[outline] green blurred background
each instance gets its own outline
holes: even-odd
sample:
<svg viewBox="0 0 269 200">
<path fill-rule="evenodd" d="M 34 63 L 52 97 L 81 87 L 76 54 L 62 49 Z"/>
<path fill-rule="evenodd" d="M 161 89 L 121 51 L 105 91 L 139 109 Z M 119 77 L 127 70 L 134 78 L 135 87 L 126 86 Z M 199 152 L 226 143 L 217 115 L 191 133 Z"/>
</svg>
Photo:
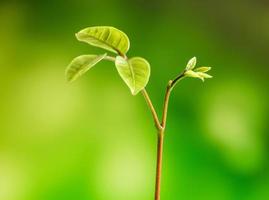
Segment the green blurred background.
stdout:
<svg viewBox="0 0 269 200">
<path fill-rule="evenodd" d="M 195 55 L 198 59 L 198 66 L 206 65 L 214 67 L 210 73 L 214 78 L 203 83 L 195 79 L 185 79 L 174 90 L 171 98 L 165 146 L 162 188 L 162 200 L 269 200 L 268 117 L 268 95 L 269 11 L 269 3 L 265 0 L 232 0 L 220 1 L 208 0 L 204 1 L 194 0 L 102 0 L 29 0 L 25 1 L 1 0 L 0 5 L 0 177 L 0 200 L 153 200 L 155 168 L 156 136 L 151 115 L 141 94 L 133 97 L 117 73 L 113 64 L 106 62 L 99 64 L 76 83 L 67 86 L 64 76 L 64 69 L 75 56 L 103 51 L 75 40 L 74 33 L 87 26 L 104 25 L 114 26 L 127 33 L 131 41 L 129 56 L 144 56 L 151 64 L 152 74 L 147 88 L 158 111 L 160 114 L 166 82 L 183 69 L 188 60 Z"/>
</svg>

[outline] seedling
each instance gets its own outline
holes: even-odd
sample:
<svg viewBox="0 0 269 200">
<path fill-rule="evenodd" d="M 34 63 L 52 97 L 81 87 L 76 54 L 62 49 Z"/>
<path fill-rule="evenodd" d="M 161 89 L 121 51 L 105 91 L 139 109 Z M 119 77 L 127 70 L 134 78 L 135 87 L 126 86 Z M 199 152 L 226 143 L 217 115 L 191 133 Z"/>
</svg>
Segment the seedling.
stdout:
<svg viewBox="0 0 269 200">
<path fill-rule="evenodd" d="M 211 67 L 203 67 L 195 68 L 196 64 L 196 58 L 194 57 L 188 61 L 186 68 L 174 78 L 168 81 L 164 100 L 162 117 L 160 121 L 150 98 L 145 88 L 149 80 L 150 74 L 150 64 L 146 59 L 139 57 L 128 58 L 126 54 L 129 50 L 130 44 L 128 37 L 125 33 L 113 27 L 105 26 L 98 26 L 96 27 L 89 27 L 77 32 L 76 37 L 79 41 L 87 43 L 90 45 L 104 49 L 117 55 L 115 56 L 111 56 L 106 53 L 99 55 L 82 55 L 74 58 L 67 68 L 66 71 L 66 77 L 68 82 L 72 82 L 84 74 L 94 66 L 103 60 L 110 61 L 114 63 L 119 74 L 122 79 L 129 88 L 132 95 L 136 95 L 141 92 L 151 112 L 157 131 L 157 136 L 158 140 L 157 147 L 157 164 L 156 169 L 155 192 L 155 200 L 160 200 L 161 181 L 163 146 L 167 117 L 169 98 L 172 90 L 178 82 L 186 77 L 200 78 L 203 82 L 205 78 L 213 78 L 205 72 L 210 71 Z"/>
</svg>

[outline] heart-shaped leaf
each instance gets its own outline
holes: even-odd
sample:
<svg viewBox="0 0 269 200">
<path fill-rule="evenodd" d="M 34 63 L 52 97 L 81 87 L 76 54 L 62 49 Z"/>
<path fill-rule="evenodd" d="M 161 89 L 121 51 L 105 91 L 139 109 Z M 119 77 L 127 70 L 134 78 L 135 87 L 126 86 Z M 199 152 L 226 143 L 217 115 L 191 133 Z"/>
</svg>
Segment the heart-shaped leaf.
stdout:
<svg viewBox="0 0 269 200">
<path fill-rule="evenodd" d="M 132 94 L 135 95 L 141 91 L 147 85 L 150 75 L 150 64 L 144 59 L 139 57 L 135 57 L 128 60 L 120 56 L 117 56 L 116 59 L 115 64 L 119 74 L 124 81 L 130 89 Z"/>
<path fill-rule="evenodd" d="M 125 55 L 129 49 L 130 43 L 127 35 L 121 31 L 113 27 L 105 26 L 98 26 L 96 27 L 89 27 L 82 30 L 77 33 L 76 36 L 79 41 L 85 42 L 93 46 L 94 46 L 105 49 L 118 54 L 121 55 Z"/>
<path fill-rule="evenodd" d="M 104 55 L 82 55 L 77 57 L 73 59 L 69 65 L 66 70 L 66 78 L 68 82 L 72 82 L 85 73 L 92 67 L 105 58 L 107 54 L 102 54 Z"/>
</svg>

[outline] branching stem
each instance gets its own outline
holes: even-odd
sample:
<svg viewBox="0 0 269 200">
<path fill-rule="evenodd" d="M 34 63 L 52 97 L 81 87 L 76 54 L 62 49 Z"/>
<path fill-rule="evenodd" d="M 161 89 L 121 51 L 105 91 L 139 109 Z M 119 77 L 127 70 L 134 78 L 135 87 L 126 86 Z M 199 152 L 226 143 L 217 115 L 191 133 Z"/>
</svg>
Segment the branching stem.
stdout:
<svg viewBox="0 0 269 200">
<path fill-rule="evenodd" d="M 158 134 L 157 135 L 157 159 L 156 170 L 155 191 L 155 200 L 160 200 L 161 184 L 162 165 L 163 155 L 164 136 L 166 125 L 167 117 L 169 101 L 170 96 L 171 92 L 174 87 L 179 81 L 185 77 L 185 71 L 182 72 L 182 73 L 177 76 L 174 80 L 170 80 L 166 88 L 166 91 L 164 99 L 163 111 L 162 115 L 162 119 L 161 124 L 158 117 L 158 116 L 150 98 L 145 88 L 141 91 L 151 111 Z"/>
<path fill-rule="evenodd" d="M 147 104 L 151 111 L 155 126 L 157 130 L 157 159 L 156 170 L 155 191 L 155 200 L 160 200 L 161 184 L 162 164 L 163 154 L 164 136 L 166 125 L 168 110 L 169 100 L 171 93 L 171 92 L 174 87 L 179 81 L 185 77 L 185 71 L 186 73 L 185 69 L 183 72 L 178 75 L 175 79 L 169 81 L 167 86 L 166 89 L 164 100 L 162 116 L 162 121 L 160 122 L 156 111 L 150 97 L 147 92 L 145 88 L 141 91 Z M 103 59 L 110 61 L 115 62 L 115 57 L 107 56 Z"/>
</svg>

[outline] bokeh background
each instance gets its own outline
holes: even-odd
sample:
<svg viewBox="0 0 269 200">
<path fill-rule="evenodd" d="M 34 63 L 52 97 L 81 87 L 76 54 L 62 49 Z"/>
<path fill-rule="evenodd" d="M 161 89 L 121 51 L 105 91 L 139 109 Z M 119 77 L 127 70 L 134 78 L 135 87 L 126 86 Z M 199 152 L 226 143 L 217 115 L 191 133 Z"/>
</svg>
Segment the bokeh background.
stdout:
<svg viewBox="0 0 269 200">
<path fill-rule="evenodd" d="M 180 72 L 191 57 L 197 56 L 199 66 L 213 66 L 211 73 L 214 78 L 203 83 L 195 79 L 185 79 L 174 90 L 171 98 L 165 144 L 162 190 L 162 200 L 269 200 L 268 114 L 269 20 L 269 3 L 265 0 L 228 0 L 224 1 L 174 0 L 34 0 L 20 1 L 0 0 L 0 170 L 0 200 L 153 200 L 155 168 L 156 135 L 151 115 L 141 95 L 132 96 L 127 87 L 119 77 L 113 64 L 105 62 L 99 64 L 73 85 L 66 84 L 64 74 L 65 68 L 73 58 L 81 54 L 100 53 L 105 52 L 75 40 L 74 34 L 82 28 L 97 25 L 109 25 L 117 27 L 127 33 L 131 41 L 129 56 L 143 56 L 151 63 L 152 73 L 147 89 L 160 115 L 166 82 Z"/>
</svg>

